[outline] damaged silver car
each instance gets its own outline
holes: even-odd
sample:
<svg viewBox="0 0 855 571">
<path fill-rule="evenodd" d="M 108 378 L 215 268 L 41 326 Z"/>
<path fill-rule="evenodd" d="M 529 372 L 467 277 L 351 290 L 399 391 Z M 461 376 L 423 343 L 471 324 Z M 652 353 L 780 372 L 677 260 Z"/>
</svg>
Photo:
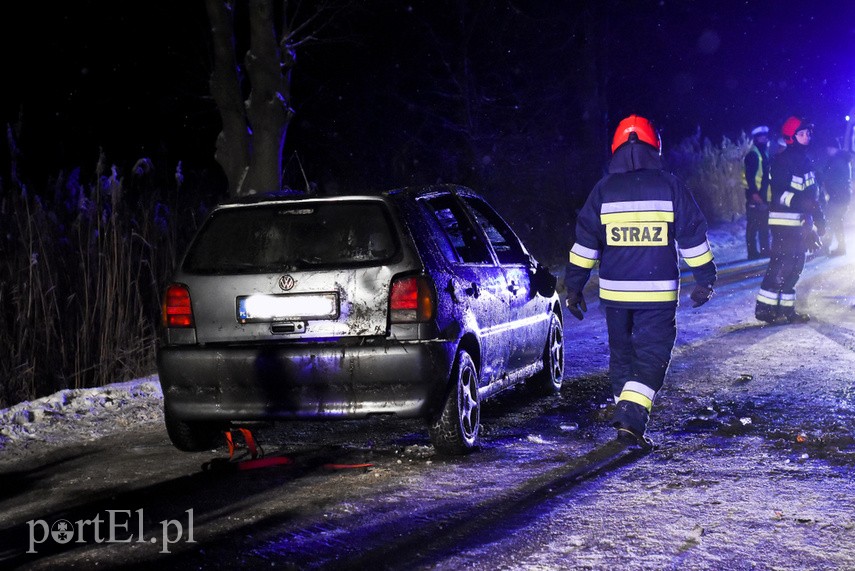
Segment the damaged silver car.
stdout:
<svg viewBox="0 0 855 571">
<path fill-rule="evenodd" d="M 254 197 L 214 208 L 188 248 L 163 297 L 163 328 L 156 361 L 163 389 L 167 433 L 177 448 L 188 451 L 210 449 L 225 428 L 245 422 L 368 418 L 377 415 L 424 419 L 433 445 L 440 453 L 462 454 L 479 446 L 481 402 L 502 390 L 526 380 L 544 393 L 557 393 L 561 387 L 564 368 L 563 319 L 553 275 L 530 255 L 511 228 L 481 196 L 465 187 L 445 185 L 393 190 L 378 195 Z"/>
</svg>

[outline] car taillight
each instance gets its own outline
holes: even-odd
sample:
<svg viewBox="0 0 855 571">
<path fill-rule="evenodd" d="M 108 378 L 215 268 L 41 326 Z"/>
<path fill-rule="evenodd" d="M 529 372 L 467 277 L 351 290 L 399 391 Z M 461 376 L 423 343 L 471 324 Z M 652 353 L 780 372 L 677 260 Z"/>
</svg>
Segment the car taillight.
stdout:
<svg viewBox="0 0 855 571">
<path fill-rule="evenodd" d="M 390 321 L 394 323 L 409 322 L 423 322 L 434 318 L 434 297 L 428 280 L 423 276 L 408 276 L 392 280 L 390 296 Z"/>
<path fill-rule="evenodd" d="M 166 290 L 165 296 L 162 309 L 164 326 L 168 328 L 187 328 L 194 327 L 194 323 L 189 290 L 185 285 L 179 284 L 170 284 Z"/>
</svg>

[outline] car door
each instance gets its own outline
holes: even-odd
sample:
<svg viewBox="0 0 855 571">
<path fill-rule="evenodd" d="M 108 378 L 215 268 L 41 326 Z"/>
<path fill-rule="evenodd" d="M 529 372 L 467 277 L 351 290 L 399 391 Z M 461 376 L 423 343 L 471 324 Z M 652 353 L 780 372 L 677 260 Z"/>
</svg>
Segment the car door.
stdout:
<svg viewBox="0 0 855 571">
<path fill-rule="evenodd" d="M 504 219 L 488 204 L 482 199 L 470 196 L 462 198 L 471 209 L 477 222 L 487 237 L 505 275 L 509 297 L 508 328 L 510 347 L 509 364 L 511 369 L 518 369 L 529 365 L 541 359 L 548 329 L 549 317 L 546 303 L 543 297 L 538 295 L 532 284 L 532 277 L 534 269 L 533 260 L 519 239 Z"/>
<path fill-rule="evenodd" d="M 464 328 L 476 332 L 479 338 L 481 347 L 481 372 L 482 386 L 502 377 L 508 366 L 510 333 L 506 327 L 509 307 L 509 293 L 504 271 L 497 262 L 488 243 L 467 214 L 461 202 L 452 194 L 446 193 L 422 199 L 435 217 L 445 236 L 439 237 L 448 241 L 452 247 L 444 249 L 452 278 L 448 284 L 437 284 L 437 288 L 449 293 L 452 303 L 459 305 L 464 321 Z"/>
</svg>

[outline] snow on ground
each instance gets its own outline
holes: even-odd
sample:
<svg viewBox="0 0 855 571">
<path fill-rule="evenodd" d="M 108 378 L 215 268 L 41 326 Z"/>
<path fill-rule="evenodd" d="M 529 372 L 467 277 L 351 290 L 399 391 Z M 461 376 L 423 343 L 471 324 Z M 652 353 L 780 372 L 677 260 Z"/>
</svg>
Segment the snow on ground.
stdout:
<svg viewBox="0 0 855 571">
<path fill-rule="evenodd" d="M 35 445 L 60 445 L 74 441 L 94 440 L 130 426 L 163 423 L 162 394 L 158 378 L 156 374 L 140 379 L 93 388 L 79 389 L 66 389 L 49 396 L 17 404 L 6 409 L 0 409 L 0 459 L 10 460 L 10 455 L 24 451 Z M 717 263 L 721 265 L 746 259 L 744 235 L 746 221 L 742 219 L 731 223 L 720 224 L 711 228 L 708 235 Z"/>
<path fill-rule="evenodd" d="M 95 440 L 115 431 L 144 424 L 163 424 L 162 403 L 162 393 L 157 375 L 95 388 L 63 390 L 46 397 L 20 403 L 0 411 L 0 459 L 6 459 L 17 450 L 24 450 L 34 445 L 60 445 L 74 441 L 81 442 Z"/>
<path fill-rule="evenodd" d="M 725 264 L 745 260 L 747 255 L 745 236 L 745 219 L 741 218 L 734 222 L 718 224 L 711 227 L 708 232 L 708 237 L 715 257 L 715 261 L 719 264 Z"/>
</svg>

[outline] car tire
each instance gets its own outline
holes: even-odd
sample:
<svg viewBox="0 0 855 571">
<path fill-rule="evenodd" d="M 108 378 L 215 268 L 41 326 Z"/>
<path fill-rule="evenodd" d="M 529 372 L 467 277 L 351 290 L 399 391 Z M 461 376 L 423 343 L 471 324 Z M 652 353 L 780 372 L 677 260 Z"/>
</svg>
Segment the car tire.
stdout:
<svg viewBox="0 0 855 571">
<path fill-rule="evenodd" d="M 460 349 L 458 353 L 450 380 L 450 390 L 446 398 L 441 412 L 429 425 L 430 438 L 438 453 L 450 455 L 458 455 L 470 452 L 478 448 L 480 439 L 480 400 L 478 392 L 478 373 L 477 368 L 467 351 Z"/>
<path fill-rule="evenodd" d="M 530 379 L 530 385 L 535 392 L 542 395 L 552 395 L 560 393 L 563 381 L 564 369 L 564 340 L 562 324 L 557 315 L 552 312 L 550 320 L 548 333 L 543 353 L 543 369 Z"/>
<path fill-rule="evenodd" d="M 192 452 L 211 450 L 217 447 L 219 439 L 223 434 L 219 424 L 207 422 L 188 422 L 177 419 L 165 408 L 164 417 L 167 433 L 174 446 L 181 451 Z"/>
</svg>

